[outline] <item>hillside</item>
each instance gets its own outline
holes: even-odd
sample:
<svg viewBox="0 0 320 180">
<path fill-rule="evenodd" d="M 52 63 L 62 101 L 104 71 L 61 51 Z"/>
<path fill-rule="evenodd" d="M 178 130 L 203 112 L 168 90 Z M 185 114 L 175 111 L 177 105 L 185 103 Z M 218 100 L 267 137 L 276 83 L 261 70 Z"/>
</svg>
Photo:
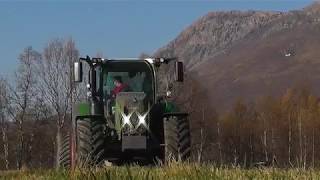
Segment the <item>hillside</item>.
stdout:
<svg viewBox="0 0 320 180">
<path fill-rule="evenodd" d="M 197 83 L 197 87 L 200 88 L 201 96 L 204 97 L 199 103 L 212 105 L 216 110 L 228 110 L 228 108 L 236 99 L 241 98 L 248 101 L 254 100 L 261 96 L 272 95 L 279 95 L 287 90 L 287 88 L 299 85 L 309 86 L 313 88 L 314 92 L 320 95 L 320 74 L 320 4 L 314 4 L 304 9 L 285 13 L 277 12 L 259 12 L 255 11 L 241 12 L 237 11 L 225 12 L 217 12 L 209 13 L 184 30 L 180 35 L 166 46 L 157 51 L 155 55 L 168 56 L 176 56 L 185 62 L 188 76 L 192 77 L 193 81 L 188 81 L 185 88 L 190 87 L 192 83 Z"/>
</svg>

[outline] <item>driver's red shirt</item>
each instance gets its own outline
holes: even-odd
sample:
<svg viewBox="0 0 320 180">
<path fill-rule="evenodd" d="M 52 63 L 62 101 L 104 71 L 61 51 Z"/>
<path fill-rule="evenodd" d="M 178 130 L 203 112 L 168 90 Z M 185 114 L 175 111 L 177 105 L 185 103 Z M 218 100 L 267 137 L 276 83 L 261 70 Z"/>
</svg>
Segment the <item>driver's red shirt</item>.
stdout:
<svg viewBox="0 0 320 180">
<path fill-rule="evenodd" d="M 117 87 L 117 85 L 112 91 L 112 95 L 115 96 L 129 86 L 123 83 L 122 85 L 121 83 L 121 85 Z"/>
</svg>

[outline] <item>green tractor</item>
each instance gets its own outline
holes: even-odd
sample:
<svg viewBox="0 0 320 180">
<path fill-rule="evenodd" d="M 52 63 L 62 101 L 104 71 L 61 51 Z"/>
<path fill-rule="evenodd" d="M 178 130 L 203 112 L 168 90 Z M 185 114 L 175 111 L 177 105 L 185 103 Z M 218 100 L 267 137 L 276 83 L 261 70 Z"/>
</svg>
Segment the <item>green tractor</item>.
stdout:
<svg viewBox="0 0 320 180">
<path fill-rule="evenodd" d="M 87 102 L 77 104 L 74 109 L 71 132 L 64 139 L 60 152 L 58 166 L 68 168 L 73 168 L 77 166 L 90 165 L 88 166 L 99 165 L 107 162 L 118 164 L 134 161 L 153 162 L 157 161 L 167 162 L 172 159 L 179 160 L 185 160 L 189 158 L 190 154 L 190 131 L 188 117 L 187 113 L 179 112 L 177 107 L 173 103 L 168 101 L 167 95 L 159 92 L 159 68 L 168 64 L 174 63 L 174 78 L 176 82 L 183 82 L 183 64 L 172 58 L 121 59 L 113 59 L 91 58 L 87 56 L 86 58 L 81 58 L 74 65 L 74 74 L 75 82 L 79 83 L 83 81 L 83 63 L 88 64 L 89 70 L 88 74 L 87 95 Z"/>
</svg>

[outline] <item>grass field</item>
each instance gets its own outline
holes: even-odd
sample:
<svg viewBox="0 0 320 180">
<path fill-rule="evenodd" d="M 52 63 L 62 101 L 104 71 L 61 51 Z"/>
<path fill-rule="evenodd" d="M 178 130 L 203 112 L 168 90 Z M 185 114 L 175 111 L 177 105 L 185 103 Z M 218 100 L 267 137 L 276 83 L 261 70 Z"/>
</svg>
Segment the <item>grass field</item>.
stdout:
<svg viewBox="0 0 320 180">
<path fill-rule="evenodd" d="M 187 179 L 258 179 L 320 179 L 320 170 L 310 170 L 290 169 L 288 170 L 271 168 L 261 169 L 222 168 L 218 168 L 211 166 L 203 166 L 190 164 L 186 165 L 180 164 L 173 164 L 165 167 L 144 167 L 134 166 L 112 167 L 97 169 L 92 169 L 86 170 L 78 169 L 72 172 L 61 170 L 62 171 L 50 170 L 41 170 L 18 172 L 0 172 L 0 179 L 17 179 L 26 180 L 33 179 L 37 180 L 64 179 L 85 179 L 118 180 L 123 180 L 127 179 L 131 180 L 144 179 L 165 179 L 163 180 Z"/>
</svg>

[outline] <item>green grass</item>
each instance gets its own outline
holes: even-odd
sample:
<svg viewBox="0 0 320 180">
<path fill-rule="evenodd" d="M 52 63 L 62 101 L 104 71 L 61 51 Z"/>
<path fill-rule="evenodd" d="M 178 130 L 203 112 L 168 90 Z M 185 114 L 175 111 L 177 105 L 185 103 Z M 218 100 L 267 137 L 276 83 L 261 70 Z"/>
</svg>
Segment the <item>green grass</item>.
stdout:
<svg viewBox="0 0 320 180">
<path fill-rule="evenodd" d="M 170 164 L 172 165 L 161 167 L 143 167 L 135 166 L 111 167 L 96 169 L 77 169 L 74 171 L 70 172 L 62 170 L 58 171 L 54 170 L 39 170 L 19 172 L 14 171 L 4 172 L 0 172 L 0 179 L 16 179 L 27 180 L 32 179 L 39 180 L 44 179 L 42 180 L 71 179 L 80 179 L 123 180 L 152 179 L 156 180 L 161 179 L 167 180 L 186 179 L 252 179 L 320 179 L 320 170 L 309 170 L 291 169 L 287 170 L 283 169 L 268 168 L 264 169 L 252 169 L 230 168 L 218 168 L 211 166 L 203 166 L 192 164 Z"/>
</svg>

